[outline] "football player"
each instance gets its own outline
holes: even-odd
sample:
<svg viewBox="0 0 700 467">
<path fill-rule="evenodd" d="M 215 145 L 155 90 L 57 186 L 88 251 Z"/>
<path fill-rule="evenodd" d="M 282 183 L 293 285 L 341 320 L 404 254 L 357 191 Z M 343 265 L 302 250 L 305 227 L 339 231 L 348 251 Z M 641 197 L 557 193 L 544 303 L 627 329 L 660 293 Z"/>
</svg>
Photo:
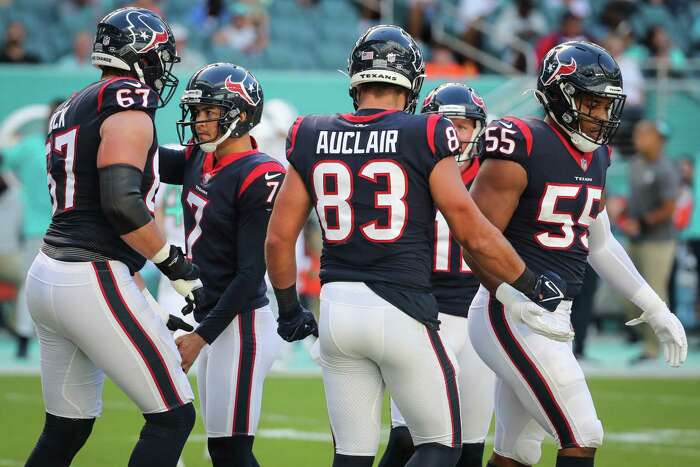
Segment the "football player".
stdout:
<svg viewBox="0 0 700 467">
<path fill-rule="evenodd" d="M 522 290 L 539 301 L 542 280 L 529 271 L 496 229 L 484 219 L 468 195 L 454 157 L 461 144 L 451 121 L 437 114 L 412 115 L 425 73 L 422 56 L 414 40 L 400 27 L 380 25 L 367 30 L 356 43 L 349 58 L 350 94 L 357 111 L 353 113 L 298 118 L 289 133 L 287 154 L 290 166 L 270 221 L 266 245 L 269 274 L 279 306 L 278 333 L 288 341 L 301 339 L 317 330 L 312 314 L 300 306 L 295 286 L 296 270 L 293 247 L 312 207 L 316 210 L 323 232 L 324 243 L 321 268 L 320 354 L 327 402 L 335 444 L 334 466 L 371 466 L 378 446 L 383 388 L 386 383 L 411 432 L 416 451 L 407 466 L 453 466 L 459 458 L 462 444 L 457 361 L 439 333 L 438 306 L 431 292 L 430 280 L 435 204 L 441 210 L 455 238 L 478 258 L 479 263 L 514 287 L 504 283 L 504 290 Z M 518 303 L 535 311 L 541 308 L 527 299 Z"/>
<path fill-rule="evenodd" d="M 182 185 L 186 253 L 199 268 L 206 293 L 203 303 L 195 310 L 196 330 L 175 340 L 182 356 L 182 366 L 187 371 L 201 350 L 197 371 L 197 380 L 203 417 L 208 439 L 208 450 L 215 467 L 257 466 L 252 447 L 259 420 L 264 380 L 277 354 L 282 341 L 275 331 L 275 320 L 266 297 L 264 249 L 264 239 L 273 204 L 286 173 L 281 164 L 259 150 L 249 131 L 259 123 L 263 109 L 263 90 L 256 78 L 244 68 L 229 63 L 216 63 L 202 68 L 191 77 L 181 99 L 182 120 L 177 123 L 182 150 L 160 148 L 160 171 L 163 182 Z"/>
<path fill-rule="evenodd" d="M 27 282 L 28 305 L 36 326 L 42 354 L 41 369 L 46 418 L 43 431 L 26 466 L 67 466 L 89 437 L 95 418 L 100 415 L 102 387 L 106 373 L 144 413 L 145 423 L 130 459 L 129 466 L 175 466 L 195 419 L 192 390 L 180 364 L 180 356 L 167 328 L 133 278 L 149 257 L 189 301 L 200 299 L 202 290 L 197 268 L 175 247 L 168 244 L 153 219 L 154 197 L 158 188 L 158 144 L 154 126 L 155 111 L 167 103 L 178 81 L 171 73 L 172 66 L 179 61 L 170 29 L 161 18 L 147 9 L 125 8 L 111 12 L 98 23 L 91 63 L 102 70 L 102 77 L 65 101 L 52 114 L 46 143 L 48 183 L 54 213 L 42 247 L 29 272 Z"/>
<path fill-rule="evenodd" d="M 459 382 L 462 431 L 462 452 L 457 467 L 481 467 L 485 440 L 493 413 L 493 394 L 495 378 L 493 373 L 476 354 L 468 338 L 467 313 L 472 299 L 479 287 L 479 283 L 462 257 L 460 245 L 451 237 L 444 215 L 437 211 L 434 226 L 434 243 L 431 280 L 432 291 L 438 303 L 440 326 L 446 344 L 453 352 L 460 368 Z M 486 125 L 487 113 L 484 100 L 474 89 L 459 83 L 445 83 L 432 90 L 423 102 L 422 113 L 442 115 L 450 119 L 454 126 L 460 142 L 459 152 L 455 157 L 461 172 L 463 182 L 468 189 L 478 170 L 479 160 L 475 156 L 479 137 Z M 392 427 L 386 450 L 379 467 L 403 467 L 414 452 L 413 444 L 405 421 L 392 398 L 391 413 Z"/>
<path fill-rule="evenodd" d="M 556 467 L 593 467 L 595 450 L 602 444 L 603 431 L 583 374 L 573 354 L 570 341 L 550 334 L 540 326 L 545 322 L 560 330 L 570 328 L 571 302 L 580 291 L 587 260 L 600 276 L 644 311 L 631 325 L 645 322 L 652 326 L 665 349 L 667 363 L 677 367 L 686 359 L 687 343 L 682 325 L 638 273 L 624 250 L 612 235 L 604 201 L 605 177 L 610 161 L 609 142 L 619 125 L 625 98 L 620 68 L 606 50 L 589 42 L 575 41 L 556 46 L 543 59 L 536 94 L 546 113 L 545 119 L 504 118 L 491 123 L 481 138 L 482 164 L 471 190 L 472 196 L 484 214 L 502 231 L 533 270 L 552 270 L 565 281 L 564 298 L 552 313 L 516 322 L 483 286 L 474 298 L 469 314 L 469 333 L 477 353 L 496 373 L 496 439 L 490 466 L 519 466 L 536 464 L 540 456 L 540 443 L 544 430 L 554 437 L 559 449 Z M 478 264 L 474 269 L 485 287 L 491 279 Z"/>
</svg>

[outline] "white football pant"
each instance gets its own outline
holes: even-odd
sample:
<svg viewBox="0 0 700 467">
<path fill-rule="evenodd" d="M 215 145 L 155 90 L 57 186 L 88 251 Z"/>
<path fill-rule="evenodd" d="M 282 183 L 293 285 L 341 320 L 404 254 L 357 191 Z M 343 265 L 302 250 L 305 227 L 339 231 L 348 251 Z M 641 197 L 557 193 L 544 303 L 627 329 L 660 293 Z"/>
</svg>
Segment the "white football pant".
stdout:
<svg viewBox="0 0 700 467">
<path fill-rule="evenodd" d="M 496 430 L 494 449 L 496 453 L 527 465 L 532 465 L 538 462 L 541 453 L 540 445 L 544 435 L 543 429 L 554 438 L 559 448 L 586 447 L 598 447 L 602 443 L 603 431 L 582 371 L 572 352 L 571 343 L 559 342 L 535 333 L 525 324 L 509 315 L 501 304 L 482 285 L 473 301 L 469 313 L 469 333 L 474 347 L 478 354 L 497 375 L 495 402 Z M 570 313 L 571 301 L 561 302 L 559 311 Z"/>
<path fill-rule="evenodd" d="M 28 307 L 36 326 L 41 352 L 41 371 L 44 399 L 47 412 L 60 417 L 83 419 L 98 417 L 101 412 L 103 383 L 105 374 L 111 378 L 144 413 L 157 413 L 172 409 L 192 401 L 193 394 L 186 376 L 180 367 L 181 359 L 170 333 L 158 314 L 152 310 L 124 264 L 118 261 L 96 262 L 64 262 L 55 260 L 39 252 L 30 268 L 26 282 Z"/>
<path fill-rule="evenodd" d="M 494 396 L 495 376 L 493 372 L 481 359 L 476 353 L 469 338 L 467 318 L 441 313 L 438 318 L 441 322 L 440 331 L 446 344 L 453 352 L 460 368 L 459 383 L 462 430 L 462 444 L 483 443 L 488 433 L 494 408 Z M 391 411 L 392 427 L 406 426 L 406 422 L 392 398 L 391 403 Z"/>
<path fill-rule="evenodd" d="M 458 386 L 459 368 L 450 349 L 445 346 L 439 332 L 429 328 L 384 300 L 362 282 L 334 282 L 323 285 L 321 292 L 321 310 L 319 326 L 320 354 L 326 398 L 337 453 L 354 456 L 375 456 L 378 446 L 381 427 L 381 410 L 385 383 L 405 418 L 415 444 L 436 443 L 456 447 L 462 442 Z"/>
<path fill-rule="evenodd" d="M 283 340 L 276 333 L 277 324 L 270 307 L 266 305 L 259 309 L 239 314 L 233 320 L 211 345 L 206 345 L 202 350 L 197 360 L 197 381 L 202 414 L 208 438 L 238 435 L 255 435 L 260 417 L 264 380 L 279 352 Z"/>
</svg>

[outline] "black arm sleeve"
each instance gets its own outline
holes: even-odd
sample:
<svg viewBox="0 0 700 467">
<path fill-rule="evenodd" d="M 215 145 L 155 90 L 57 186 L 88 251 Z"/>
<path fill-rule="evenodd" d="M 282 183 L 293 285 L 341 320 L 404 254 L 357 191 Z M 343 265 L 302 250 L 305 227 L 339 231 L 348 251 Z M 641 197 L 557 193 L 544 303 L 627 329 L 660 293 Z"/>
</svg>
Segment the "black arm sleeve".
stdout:
<svg viewBox="0 0 700 467">
<path fill-rule="evenodd" d="M 142 173 L 137 167 L 126 164 L 114 164 L 99 169 L 100 201 L 102 210 L 105 216 L 114 227 L 120 236 L 133 231 L 149 223 L 152 219 L 141 193 Z"/>
<path fill-rule="evenodd" d="M 180 149 L 162 146 L 159 146 L 159 173 L 161 182 L 174 185 L 183 185 L 185 165 L 189 151 L 185 149 Z"/>
<path fill-rule="evenodd" d="M 238 242 L 237 246 L 238 264 L 238 270 L 234 280 L 230 283 L 217 303 L 200 324 L 195 331 L 210 345 L 242 309 L 244 305 L 252 299 L 264 277 L 265 272 L 264 245 L 269 218 L 271 213 L 264 208 L 246 212 L 238 224 Z"/>
</svg>

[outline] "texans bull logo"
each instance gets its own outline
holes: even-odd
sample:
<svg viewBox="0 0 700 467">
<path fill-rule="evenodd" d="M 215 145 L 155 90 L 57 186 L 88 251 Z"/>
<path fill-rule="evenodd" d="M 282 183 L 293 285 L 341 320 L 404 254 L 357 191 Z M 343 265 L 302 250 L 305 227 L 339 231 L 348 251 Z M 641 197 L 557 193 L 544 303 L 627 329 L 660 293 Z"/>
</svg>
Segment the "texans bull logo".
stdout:
<svg viewBox="0 0 700 467">
<path fill-rule="evenodd" d="M 543 67 L 542 75 L 540 79 L 546 87 L 556 81 L 559 77 L 574 74 L 577 69 L 577 64 L 574 58 L 572 56 L 569 63 L 562 63 L 555 51 L 555 57 L 556 63 L 553 62 Z M 550 73 L 550 77 L 545 80 L 545 74 Z"/>
<path fill-rule="evenodd" d="M 485 113 L 489 113 L 487 111 L 486 105 L 484 101 L 479 95 L 472 91 L 470 94 L 472 100 L 474 104 L 481 108 Z"/>
<path fill-rule="evenodd" d="M 255 91 L 256 87 L 252 79 L 246 88 L 245 82 L 248 75 L 246 75 L 243 80 L 235 82 L 231 80 L 232 75 L 227 76 L 224 83 L 225 88 L 229 91 L 233 93 L 237 94 L 250 105 L 254 106 L 258 104 L 260 100 L 259 94 L 257 94 L 257 98 L 254 100 L 249 93 Z"/>
<path fill-rule="evenodd" d="M 146 45 L 136 52 L 141 53 L 145 53 L 155 48 L 161 44 L 167 43 L 169 39 L 169 34 L 167 30 L 160 25 L 160 30 L 155 30 L 148 22 L 155 22 L 154 18 L 141 12 L 133 12 L 128 14 L 126 18 L 130 25 L 129 30 L 131 31 L 133 39 L 132 48 L 138 42 L 143 42 L 147 41 Z M 136 30 L 141 28 L 141 32 Z"/>
</svg>

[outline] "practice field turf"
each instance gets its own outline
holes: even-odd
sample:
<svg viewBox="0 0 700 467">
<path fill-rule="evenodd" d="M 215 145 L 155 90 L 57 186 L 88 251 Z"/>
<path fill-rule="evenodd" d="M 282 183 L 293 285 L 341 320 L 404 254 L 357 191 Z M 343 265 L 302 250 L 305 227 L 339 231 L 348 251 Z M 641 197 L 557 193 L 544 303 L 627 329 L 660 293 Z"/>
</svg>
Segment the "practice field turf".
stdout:
<svg viewBox="0 0 700 467">
<path fill-rule="evenodd" d="M 637 467 L 700 466 L 700 379 L 592 379 L 590 383 L 599 413 L 606 431 L 605 445 L 599 452 L 596 467 Z M 269 378 L 266 387 L 260 431 L 255 444 L 256 456 L 263 467 L 298 467 L 329 466 L 332 450 L 321 380 L 315 377 L 276 377 Z M 1 376 L 0 381 L 0 466 L 22 466 L 40 431 L 43 420 L 40 382 L 37 376 Z M 75 467 L 100 467 L 125 466 L 143 420 L 138 411 L 114 385 L 109 382 L 105 385 L 103 417 L 96 423 L 92 436 L 74 462 Z M 203 456 L 206 442 L 199 419 L 184 452 L 186 467 L 195 467 L 212 465 Z M 553 466 L 553 443 L 547 442 L 540 466 Z M 385 432 L 380 452 L 386 440 Z"/>
</svg>

